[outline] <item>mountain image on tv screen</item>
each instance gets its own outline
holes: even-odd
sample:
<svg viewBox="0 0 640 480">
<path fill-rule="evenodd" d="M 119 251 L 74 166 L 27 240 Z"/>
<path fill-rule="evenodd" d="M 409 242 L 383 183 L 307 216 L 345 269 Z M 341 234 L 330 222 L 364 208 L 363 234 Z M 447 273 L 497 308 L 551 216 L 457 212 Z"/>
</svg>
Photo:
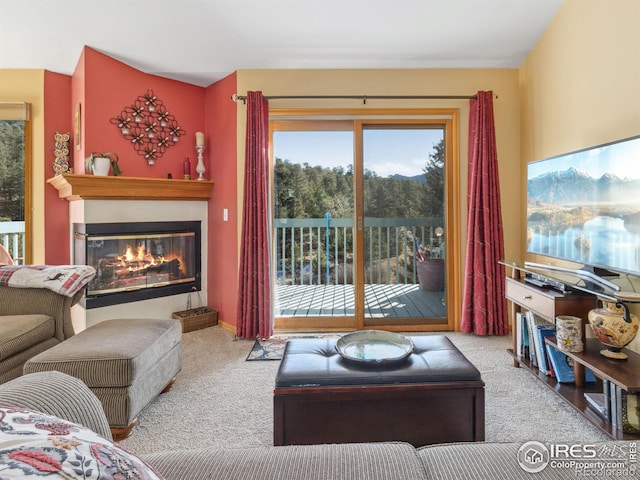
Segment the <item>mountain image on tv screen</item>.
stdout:
<svg viewBox="0 0 640 480">
<path fill-rule="evenodd" d="M 615 271 L 640 274 L 640 136 L 531 163 L 528 166 L 527 193 L 527 252 L 534 253 Z"/>
</svg>

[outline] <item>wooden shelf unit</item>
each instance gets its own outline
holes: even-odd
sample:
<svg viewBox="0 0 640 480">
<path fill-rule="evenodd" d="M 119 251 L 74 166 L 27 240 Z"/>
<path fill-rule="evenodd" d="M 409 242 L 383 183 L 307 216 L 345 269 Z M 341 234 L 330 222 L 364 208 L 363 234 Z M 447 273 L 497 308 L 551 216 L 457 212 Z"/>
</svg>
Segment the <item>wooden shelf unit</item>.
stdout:
<svg viewBox="0 0 640 480">
<path fill-rule="evenodd" d="M 528 370 L 539 380 L 575 409 L 594 425 L 610 437 L 617 440 L 640 440 L 640 435 L 624 433 L 595 411 L 588 403 L 584 396 L 584 392 L 595 393 L 602 392 L 602 378 L 606 379 L 630 393 L 640 393 L 640 355 L 626 349 L 629 359 L 623 361 L 606 358 L 598 353 L 604 346 L 596 339 L 584 339 L 585 345 L 584 351 L 580 353 L 562 352 L 568 354 L 579 365 L 575 370 L 578 381 L 574 383 L 560 383 L 553 377 L 545 375 L 527 359 L 517 355 L 516 332 L 512 328 L 513 348 L 507 351 L 514 358 L 514 367 L 522 367 Z M 511 304 L 514 321 L 517 313 L 523 310 L 530 310 L 554 324 L 556 315 L 573 315 L 583 318 L 583 336 L 588 327 L 587 318 L 588 311 L 595 307 L 596 302 L 594 296 L 581 292 L 573 292 L 565 294 L 553 290 L 536 287 L 517 278 L 506 278 L 506 298 Z M 584 368 L 588 368 L 595 374 L 597 382 L 584 383 Z M 548 338 L 547 343 L 555 344 Z"/>
<path fill-rule="evenodd" d="M 516 319 L 516 314 L 524 310 L 530 310 L 553 324 L 557 315 L 573 315 L 583 319 L 583 337 L 586 330 L 588 312 L 595 307 L 595 297 L 582 292 L 574 292 L 566 294 L 550 289 L 543 289 L 527 283 L 520 279 L 506 277 L 506 299 L 511 302 L 512 314 L 512 319 Z M 513 352 L 517 351 L 515 331 L 513 331 Z M 519 366 L 515 362 L 513 366 Z"/>
</svg>

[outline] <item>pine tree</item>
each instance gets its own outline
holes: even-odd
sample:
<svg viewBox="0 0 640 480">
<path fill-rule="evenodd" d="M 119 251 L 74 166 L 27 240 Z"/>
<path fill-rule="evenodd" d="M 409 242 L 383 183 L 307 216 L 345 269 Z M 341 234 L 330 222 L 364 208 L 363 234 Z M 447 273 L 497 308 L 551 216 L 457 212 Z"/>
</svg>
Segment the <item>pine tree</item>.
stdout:
<svg viewBox="0 0 640 480">
<path fill-rule="evenodd" d="M 24 121 L 0 121 L 0 221 L 24 221 Z"/>
<path fill-rule="evenodd" d="M 445 186 L 444 177 L 445 147 L 443 139 L 438 144 L 434 145 L 433 152 L 429 155 L 429 159 L 424 169 L 423 169 L 426 181 L 424 209 L 423 211 L 425 216 L 434 217 L 444 217 Z"/>
</svg>

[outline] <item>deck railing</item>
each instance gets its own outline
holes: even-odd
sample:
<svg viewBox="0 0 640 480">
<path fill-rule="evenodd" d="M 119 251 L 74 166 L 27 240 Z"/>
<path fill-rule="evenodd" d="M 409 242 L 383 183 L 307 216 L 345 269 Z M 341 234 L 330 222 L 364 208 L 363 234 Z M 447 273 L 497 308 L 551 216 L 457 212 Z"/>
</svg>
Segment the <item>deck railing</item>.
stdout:
<svg viewBox="0 0 640 480">
<path fill-rule="evenodd" d="M 0 222 L 0 242 L 8 251 L 15 263 L 20 264 L 24 263 L 25 241 L 25 221 L 15 221 L 13 222 Z"/>
<path fill-rule="evenodd" d="M 332 218 L 328 213 L 324 218 L 302 219 L 275 218 L 274 253 L 278 283 L 299 285 L 328 284 L 353 284 L 353 242 L 354 220 L 349 218 Z M 415 255 L 417 246 L 421 245 L 438 257 L 444 258 L 444 237 L 435 235 L 438 228 L 443 226 L 443 218 L 420 217 L 416 218 L 366 218 L 363 225 L 365 238 L 364 262 L 365 266 L 365 282 L 381 284 L 418 283 Z"/>
</svg>

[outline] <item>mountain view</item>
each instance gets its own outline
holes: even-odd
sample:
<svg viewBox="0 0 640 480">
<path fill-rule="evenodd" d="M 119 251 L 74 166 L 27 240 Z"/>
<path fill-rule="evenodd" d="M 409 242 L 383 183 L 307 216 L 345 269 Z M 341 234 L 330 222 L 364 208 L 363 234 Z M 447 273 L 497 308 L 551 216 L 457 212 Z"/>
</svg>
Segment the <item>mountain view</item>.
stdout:
<svg viewBox="0 0 640 480">
<path fill-rule="evenodd" d="M 607 172 L 597 178 L 573 167 L 560 171 L 550 171 L 528 180 L 527 213 L 527 251 L 580 262 L 634 272 L 640 269 L 639 247 L 640 243 L 640 179 L 625 179 Z"/>
<path fill-rule="evenodd" d="M 563 205 L 583 205 L 588 206 L 596 202 L 600 204 L 640 204 L 640 179 L 622 179 L 611 173 L 607 173 L 598 178 L 593 178 L 588 174 L 572 167 L 564 171 L 556 171 L 547 173 L 528 180 L 528 203 L 537 203 Z"/>
</svg>

